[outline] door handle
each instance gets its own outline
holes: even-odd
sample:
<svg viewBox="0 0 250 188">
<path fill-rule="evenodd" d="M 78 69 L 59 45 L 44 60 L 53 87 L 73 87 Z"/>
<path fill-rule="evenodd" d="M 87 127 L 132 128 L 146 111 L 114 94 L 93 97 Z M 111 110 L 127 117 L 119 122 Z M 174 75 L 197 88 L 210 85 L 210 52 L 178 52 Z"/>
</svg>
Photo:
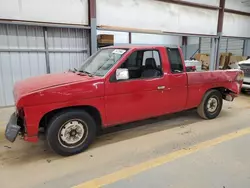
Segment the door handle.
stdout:
<svg viewBox="0 0 250 188">
<path fill-rule="evenodd" d="M 165 86 L 158 86 L 157 89 L 160 90 L 164 90 L 165 88 Z"/>
</svg>

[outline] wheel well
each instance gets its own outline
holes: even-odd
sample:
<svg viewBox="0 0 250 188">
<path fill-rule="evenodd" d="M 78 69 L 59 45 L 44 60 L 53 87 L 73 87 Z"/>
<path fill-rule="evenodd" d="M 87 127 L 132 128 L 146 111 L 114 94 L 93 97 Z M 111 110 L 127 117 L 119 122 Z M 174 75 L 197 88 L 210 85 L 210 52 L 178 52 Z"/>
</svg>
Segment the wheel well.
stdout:
<svg viewBox="0 0 250 188">
<path fill-rule="evenodd" d="M 41 129 L 41 128 L 46 130 L 46 128 L 50 120 L 55 114 L 60 113 L 63 111 L 66 111 L 74 109 L 82 110 L 86 111 L 89 115 L 91 115 L 94 120 L 96 123 L 97 127 L 97 131 L 100 131 L 102 128 L 102 121 L 100 113 L 95 107 L 91 106 L 77 106 L 73 107 L 69 107 L 57 109 L 49 112 L 45 114 L 42 118 L 39 123 L 39 129 Z"/>
<path fill-rule="evenodd" d="M 218 87 L 216 88 L 212 88 L 206 91 L 206 93 L 211 90 L 217 90 L 221 93 L 223 100 L 225 98 L 226 94 L 232 93 L 232 91 L 224 87 Z"/>
</svg>

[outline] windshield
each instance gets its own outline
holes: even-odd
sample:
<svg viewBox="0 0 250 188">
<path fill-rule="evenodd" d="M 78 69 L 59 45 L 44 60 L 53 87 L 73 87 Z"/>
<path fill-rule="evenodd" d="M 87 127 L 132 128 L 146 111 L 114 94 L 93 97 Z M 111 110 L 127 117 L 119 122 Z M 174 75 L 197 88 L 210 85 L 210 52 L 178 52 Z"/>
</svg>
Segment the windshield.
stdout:
<svg viewBox="0 0 250 188">
<path fill-rule="evenodd" d="M 99 76 L 105 76 L 108 71 L 120 60 L 123 55 L 127 50 L 128 49 L 115 49 L 111 48 L 109 49 L 103 49 L 99 51 L 95 54 L 86 60 L 82 66 L 78 69 L 79 72 L 83 72 L 88 73 L 92 75 Z"/>
</svg>

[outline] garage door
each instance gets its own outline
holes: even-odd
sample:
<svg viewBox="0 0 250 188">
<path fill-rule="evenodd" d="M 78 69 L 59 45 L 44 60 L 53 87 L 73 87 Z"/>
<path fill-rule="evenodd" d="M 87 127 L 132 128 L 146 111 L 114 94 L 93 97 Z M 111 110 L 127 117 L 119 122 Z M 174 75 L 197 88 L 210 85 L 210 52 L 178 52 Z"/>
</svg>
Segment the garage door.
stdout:
<svg viewBox="0 0 250 188">
<path fill-rule="evenodd" d="M 12 93 L 14 82 L 30 77 L 45 74 L 47 73 L 46 65 L 50 67 L 51 72 L 60 72 L 68 70 L 70 68 L 77 67 L 88 57 L 89 53 L 88 32 L 82 29 L 69 29 L 65 28 L 61 29 L 57 28 L 48 28 L 28 26 L 0 24 L 0 97 L 0 107 L 9 106 L 14 104 L 13 95 Z M 47 48 L 45 44 L 45 30 L 47 30 L 48 39 Z"/>
</svg>

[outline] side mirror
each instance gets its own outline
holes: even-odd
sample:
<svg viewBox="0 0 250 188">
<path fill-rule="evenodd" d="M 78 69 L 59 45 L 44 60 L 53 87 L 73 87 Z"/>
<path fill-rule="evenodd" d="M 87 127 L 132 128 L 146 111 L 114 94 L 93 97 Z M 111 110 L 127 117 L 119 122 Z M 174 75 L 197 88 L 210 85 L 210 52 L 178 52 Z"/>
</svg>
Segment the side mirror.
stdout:
<svg viewBox="0 0 250 188">
<path fill-rule="evenodd" d="M 116 70 L 116 80 L 125 80 L 129 79 L 129 73 L 128 69 L 124 68 L 120 68 Z"/>
</svg>

